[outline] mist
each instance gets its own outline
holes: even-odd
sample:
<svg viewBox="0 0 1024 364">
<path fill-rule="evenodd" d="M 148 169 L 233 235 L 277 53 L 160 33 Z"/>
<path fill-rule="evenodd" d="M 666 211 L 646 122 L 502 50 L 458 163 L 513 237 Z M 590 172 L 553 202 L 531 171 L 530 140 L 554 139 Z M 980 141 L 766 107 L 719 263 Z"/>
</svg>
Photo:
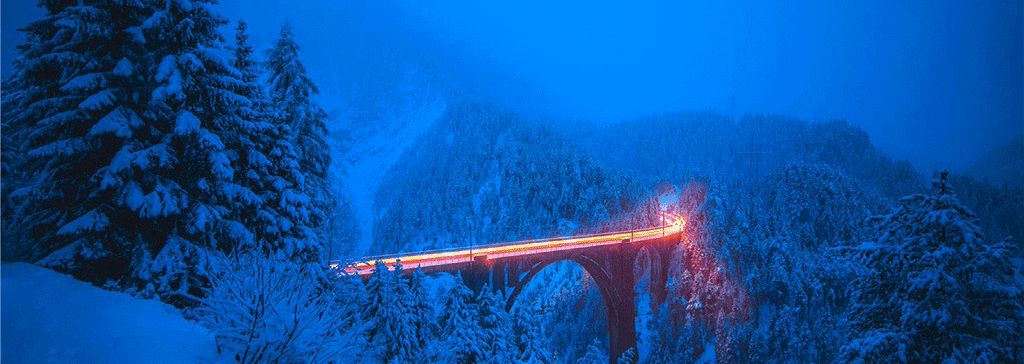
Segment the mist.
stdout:
<svg viewBox="0 0 1024 364">
<path fill-rule="evenodd" d="M 266 49 L 282 23 L 290 18 L 301 42 L 304 60 L 328 97 L 346 98 L 356 82 L 386 73 L 381 69 L 398 60 L 429 71 L 458 96 L 492 102 L 551 120 L 617 121 L 663 111 L 711 110 L 737 118 L 746 113 L 782 114 L 817 121 L 844 119 L 865 129 L 882 149 L 899 158 L 908 158 L 923 172 L 936 168 L 965 169 L 990 150 L 1024 132 L 1024 15 L 1020 1 L 934 3 L 925 1 L 877 4 L 847 1 L 820 4 L 790 1 L 774 2 L 697 3 L 647 0 L 627 3 L 608 1 L 585 2 L 499 1 L 477 3 L 456 1 L 320 2 L 249 1 L 225 0 L 220 7 L 225 17 L 249 21 L 257 49 Z M 23 37 L 15 30 L 42 16 L 32 0 L 12 0 L 3 2 L 3 75 L 8 77 L 15 46 Z"/>
</svg>

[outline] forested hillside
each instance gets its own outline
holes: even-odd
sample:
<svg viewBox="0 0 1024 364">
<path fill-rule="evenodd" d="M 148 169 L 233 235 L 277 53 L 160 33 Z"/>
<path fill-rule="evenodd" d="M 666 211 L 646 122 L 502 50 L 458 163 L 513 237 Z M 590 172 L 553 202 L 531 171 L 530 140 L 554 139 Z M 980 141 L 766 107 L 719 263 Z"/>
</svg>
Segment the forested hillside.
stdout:
<svg viewBox="0 0 1024 364">
<path fill-rule="evenodd" d="M 1002 145 L 995 146 L 990 152 L 979 160 L 967 171 L 976 178 L 980 180 L 986 180 L 998 185 L 1006 184 L 1010 187 L 1020 189 L 1024 188 L 1024 135 L 1011 140 Z"/>
<path fill-rule="evenodd" d="M 475 103 L 462 103 L 451 107 L 414 143 L 390 170 L 381 184 L 375 203 L 376 216 L 373 251 L 384 253 L 464 246 L 656 225 L 655 190 L 642 188 L 628 176 L 600 167 L 587 155 L 569 142 L 571 136 L 538 122 L 490 105 Z M 570 262 L 548 268 L 529 287 L 517 309 L 535 317 L 528 321 L 554 336 L 538 342 L 545 344 L 537 349 L 564 360 L 584 356 L 595 340 L 605 334 L 603 323 L 605 313 L 600 294 L 579 267 Z"/>
<path fill-rule="evenodd" d="M 386 175 L 376 196 L 375 252 L 391 252 L 488 243 L 571 234 L 581 226 L 592 228 L 605 224 L 613 218 L 635 210 L 645 198 L 650 198 L 652 191 L 643 189 L 624 174 L 607 171 L 592 162 L 592 158 L 571 146 L 566 137 L 552 128 L 496 107 L 474 103 L 463 103 L 449 108 L 426 134 L 416 141 Z M 654 212 L 648 208 L 647 214 L 629 215 L 635 221 L 618 221 L 619 226 L 641 226 L 645 223 L 653 224 Z"/>
<path fill-rule="evenodd" d="M 866 132 L 841 120 L 822 123 L 813 123 L 785 116 L 760 114 L 748 114 L 736 121 L 713 112 L 679 112 L 652 115 L 617 123 L 594 134 L 582 136 L 580 144 L 602 163 L 645 181 L 678 180 L 690 177 L 704 177 L 719 181 L 754 181 L 787 164 L 796 162 L 828 164 L 854 178 L 865 181 L 888 197 L 894 197 L 920 190 L 925 186 L 923 180 L 907 161 L 897 161 L 879 151 L 871 142 Z"/>
<path fill-rule="evenodd" d="M 785 362 L 796 357 L 827 363 L 855 337 L 848 325 L 857 298 L 847 285 L 859 277 L 862 268 L 849 253 L 849 248 L 878 238 L 877 225 L 868 218 L 893 210 L 902 195 L 930 191 L 923 177 L 905 161 L 896 161 L 878 150 L 863 131 L 844 122 L 813 123 L 780 116 L 748 115 L 736 122 L 708 111 L 655 115 L 605 126 L 589 124 L 556 132 L 507 112 L 473 103 L 452 107 L 395 165 L 377 198 L 377 231 L 381 252 L 453 245 L 490 242 L 532 237 L 579 225 L 579 229 L 602 224 L 614 213 L 643 207 L 649 192 L 672 183 L 682 190 L 676 209 L 687 214 L 687 242 L 671 258 L 670 298 L 664 306 L 641 313 L 640 356 L 647 363 L 690 362 L 707 353 L 704 349 L 711 344 L 719 361 Z M 596 288 L 578 266 L 570 264 L 550 269 L 532 284 L 533 292 L 520 299 L 526 307 L 547 307 L 542 324 L 553 339 L 548 350 L 557 355 L 587 355 L 604 339 L 600 331 L 579 329 L 588 322 L 555 313 L 575 307 L 582 317 L 602 314 Z M 977 216 L 985 238 L 994 243 L 1020 230 L 1019 214 L 1007 213 L 1023 202 L 1020 190 L 1001 188 L 959 174 L 949 177 L 967 207 L 987 212 Z M 620 200 L 592 199 L 592 194 L 603 187 L 603 196 L 619 196 Z M 566 329 L 576 334 L 557 334 Z"/>
</svg>

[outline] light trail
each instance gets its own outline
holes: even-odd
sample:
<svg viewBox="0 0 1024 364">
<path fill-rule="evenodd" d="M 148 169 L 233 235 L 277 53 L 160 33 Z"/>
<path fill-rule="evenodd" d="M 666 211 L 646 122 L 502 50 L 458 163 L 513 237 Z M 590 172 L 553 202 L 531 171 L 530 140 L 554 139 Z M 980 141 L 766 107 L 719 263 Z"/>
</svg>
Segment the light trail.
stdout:
<svg viewBox="0 0 1024 364">
<path fill-rule="evenodd" d="M 581 236 L 522 241 L 494 244 L 477 247 L 467 247 L 452 249 L 366 257 L 355 263 L 342 268 L 342 272 L 349 275 L 366 276 L 372 274 L 377 260 L 382 262 L 393 271 L 400 260 L 403 267 L 435 268 L 447 266 L 462 265 L 496 259 L 527 256 L 537 254 L 618 244 L 641 242 L 673 235 L 682 232 L 686 220 L 678 214 L 660 212 L 660 218 L 663 225 L 658 227 Z M 335 262 L 330 265 L 331 269 L 339 269 L 341 262 Z"/>
</svg>

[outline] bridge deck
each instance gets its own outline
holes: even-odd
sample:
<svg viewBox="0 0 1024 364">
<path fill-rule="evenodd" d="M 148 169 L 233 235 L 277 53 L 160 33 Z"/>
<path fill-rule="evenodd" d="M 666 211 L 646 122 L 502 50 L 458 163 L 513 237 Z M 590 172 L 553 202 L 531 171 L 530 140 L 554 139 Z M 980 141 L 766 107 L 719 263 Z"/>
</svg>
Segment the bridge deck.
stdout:
<svg viewBox="0 0 1024 364">
<path fill-rule="evenodd" d="M 444 270 L 448 268 L 456 269 L 470 263 L 514 257 L 521 257 L 537 254 L 588 248 L 625 243 L 637 243 L 681 233 L 686 220 L 676 214 L 661 212 L 662 226 L 651 228 L 572 237 L 531 240 L 486 245 L 477 247 L 468 247 L 365 257 L 350 265 L 343 267 L 342 271 L 347 274 L 363 276 L 372 274 L 376 261 L 382 261 L 390 270 L 400 261 L 405 268 L 419 267 L 428 270 Z M 338 269 L 343 262 L 332 262 L 331 268 Z"/>
</svg>

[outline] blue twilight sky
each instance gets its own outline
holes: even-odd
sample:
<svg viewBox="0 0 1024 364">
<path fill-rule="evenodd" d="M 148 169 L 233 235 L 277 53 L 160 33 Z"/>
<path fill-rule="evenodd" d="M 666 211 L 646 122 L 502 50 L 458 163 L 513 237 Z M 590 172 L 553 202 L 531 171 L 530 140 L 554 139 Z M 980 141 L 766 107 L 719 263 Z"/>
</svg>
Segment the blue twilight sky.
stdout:
<svg viewBox="0 0 1024 364">
<path fill-rule="evenodd" d="M 898 158 L 910 158 L 923 172 L 935 167 L 966 168 L 984 153 L 1024 132 L 1024 9 L 1021 1 L 729 1 L 596 0 L 588 1 L 492 0 L 488 1 L 416 0 L 341 1 L 221 0 L 220 11 L 229 18 L 249 21 L 256 44 L 266 47 L 286 17 L 294 24 L 309 67 L 327 94 L 343 95 L 353 87 L 348 80 L 373 74 L 375 67 L 396 57 L 427 65 L 437 77 L 451 80 L 463 92 L 553 120 L 576 119 L 615 121 L 655 112 L 688 109 L 711 109 L 737 117 L 746 112 L 780 113 L 817 121 L 840 117 L 864 128 L 881 148 Z M 31 0 L 2 1 L 2 72 L 7 77 L 15 46 L 23 38 L 14 30 L 41 16 Z"/>
</svg>

